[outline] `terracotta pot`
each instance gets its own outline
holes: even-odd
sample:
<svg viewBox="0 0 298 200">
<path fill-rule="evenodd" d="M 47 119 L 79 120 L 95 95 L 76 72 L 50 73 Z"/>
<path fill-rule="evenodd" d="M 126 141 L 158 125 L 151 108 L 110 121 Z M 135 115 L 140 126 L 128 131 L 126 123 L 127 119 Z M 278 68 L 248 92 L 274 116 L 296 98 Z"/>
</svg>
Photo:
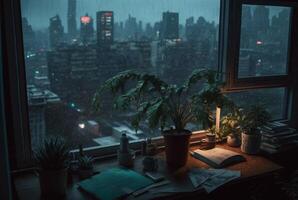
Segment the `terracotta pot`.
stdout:
<svg viewBox="0 0 298 200">
<path fill-rule="evenodd" d="M 207 139 L 208 149 L 211 149 L 215 147 L 216 145 L 216 135 L 212 133 L 207 133 L 206 135 Z"/>
<path fill-rule="evenodd" d="M 261 134 L 254 134 L 250 135 L 245 133 L 242 133 L 242 141 L 241 148 L 242 152 L 249 154 L 257 154 L 259 152 L 261 141 Z"/>
<path fill-rule="evenodd" d="M 68 169 L 66 168 L 67 169 L 56 170 L 50 171 L 52 170 L 40 170 L 39 173 L 39 180 L 40 184 L 41 194 L 43 197 L 48 197 L 57 198 L 65 195 L 66 194 L 67 184 L 67 179 Z"/>
<path fill-rule="evenodd" d="M 189 151 L 189 142 L 191 134 L 191 132 L 187 130 L 185 130 L 181 133 L 177 133 L 176 130 L 170 130 L 168 131 L 164 131 L 163 135 L 163 137 L 164 135 L 166 160 L 169 167 L 176 168 L 183 167 L 187 162 Z"/>
<path fill-rule="evenodd" d="M 228 146 L 235 147 L 239 147 L 241 144 L 241 139 L 239 134 L 229 134 L 227 137 L 227 142 Z"/>
</svg>

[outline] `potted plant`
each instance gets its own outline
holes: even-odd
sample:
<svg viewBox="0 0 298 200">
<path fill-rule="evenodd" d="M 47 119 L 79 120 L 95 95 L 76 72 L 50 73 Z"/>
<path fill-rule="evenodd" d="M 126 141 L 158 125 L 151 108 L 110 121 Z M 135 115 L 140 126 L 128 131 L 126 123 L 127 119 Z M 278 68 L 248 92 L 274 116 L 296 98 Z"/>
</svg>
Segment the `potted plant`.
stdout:
<svg viewBox="0 0 298 200">
<path fill-rule="evenodd" d="M 235 108 L 233 112 L 229 113 L 221 119 L 221 127 L 220 134 L 222 138 L 226 138 L 227 140 L 227 144 L 232 147 L 239 147 L 241 144 L 241 131 L 240 122 L 242 117 L 241 113 L 241 109 Z"/>
<path fill-rule="evenodd" d="M 85 179 L 91 177 L 93 174 L 93 158 L 85 155 L 81 157 L 78 160 L 78 172 L 79 176 L 81 179 Z"/>
<path fill-rule="evenodd" d="M 242 117 L 240 121 L 241 131 L 242 129 L 242 140 L 241 149 L 244 153 L 251 154 L 257 154 L 259 150 L 260 146 L 261 140 L 260 128 L 266 124 L 270 119 L 270 115 L 269 114 L 263 106 L 259 105 L 253 105 L 243 110 L 242 115 Z"/>
<path fill-rule="evenodd" d="M 64 196 L 66 192 L 67 183 L 68 165 L 69 151 L 69 147 L 63 139 L 59 137 L 50 137 L 45 140 L 43 144 L 35 154 L 35 159 L 38 165 L 39 169 L 38 168 L 40 186 L 41 190 L 41 195 L 45 197 L 57 197 Z"/>
<path fill-rule="evenodd" d="M 159 127 L 164 138 L 166 148 L 165 152 L 168 165 L 174 168 L 184 166 L 188 158 L 189 142 L 191 132 L 186 128 L 189 123 L 198 123 L 208 127 L 212 125 L 213 119 L 211 114 L 216 105 L 222 105 L 226 99 L 221 91 L 222 82 L 217 79 L 217 72 L 210 70 L 203 69 L 194 71 L 191 76 L 187 79 L 185 83 L 180 86 L 169 84 L 154 75 L 136 73 L 132 71 L 126 71 L 119 74 L 106 81 L 94 97 L 94 104 L 96 109 L 99 110 L 102 101 L 103 91 L 107 89 L 113 93 L 115 98 L 114 103 L 115 108 L 122 109 L 130 109 L 136 111 L 132 119 L 132 126 L 137 130 L 142 119 L 145 119 L 150 128 L 154 128 Z"/>
</svg>

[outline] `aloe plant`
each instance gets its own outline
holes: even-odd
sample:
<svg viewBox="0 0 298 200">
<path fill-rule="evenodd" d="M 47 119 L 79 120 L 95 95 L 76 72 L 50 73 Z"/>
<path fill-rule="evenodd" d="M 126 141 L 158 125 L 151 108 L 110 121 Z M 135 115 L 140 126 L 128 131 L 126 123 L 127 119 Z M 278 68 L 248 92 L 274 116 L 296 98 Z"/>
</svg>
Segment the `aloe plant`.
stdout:
<svg viewBox="0 0 298 200">
<path fill-rule="evenodd" d="M 44 170 L 56 170 L 65 169 L 65 167 L 67 167 L 69 155 L 69 146 L 65 141 L 65 140 L 59 137 L 50 137 L 45 139 L 43 144 L 35 154 L 35 159 L 39 167 Z"/>
<path fill-rule="evenodd" d="M 176 133 L 183 132 L 188 123 L 202 123 L 206 128 L 212 126 L 213 122 L 212 112 L 216 106 L 221 106 L 226 103 L 231 103 L 221 92 L 221 88 L 223 84 L 218 78 L 218 73 L 212 70 L 200 69 L 202 70 L 195 70 L 187 80 L 180 86 L 169 84 L 154 75 L 137 73 L 133 71 L 124 71 L 109 79 L 102 85 L 94 96 L 93 103 L 97 111 L 101 109 L 103 92 L 107 90 L 112 92 L 114 96 L 114 107 L 117 109 L 127 110 L 132 108 L 136 111 L 132 120 L 132 125 L 137 131 L 141 120 L 147 120 L 150 128 L 160 127 L 162 131 L 166 128 L 174 128 Z"/>
</svg>

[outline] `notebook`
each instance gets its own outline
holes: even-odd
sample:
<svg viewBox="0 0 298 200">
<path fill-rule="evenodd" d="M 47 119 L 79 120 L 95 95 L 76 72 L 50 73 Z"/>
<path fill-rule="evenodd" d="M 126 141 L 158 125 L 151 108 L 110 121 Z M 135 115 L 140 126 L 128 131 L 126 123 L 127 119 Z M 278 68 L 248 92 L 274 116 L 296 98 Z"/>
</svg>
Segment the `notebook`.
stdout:
<svg viewBox="0 0 298 200">
<path fill-rule="evenodd" d="M 220 148 L 212 148 L 214 149 L 206 150 L 200 150 L 200 149 L 190 152 L 192 156 L 204 162 L 210 166 L 214 168 L 221 168 L 234 164 L 245 161 L 246 160 L 242 155 L 232 151 Z"/>
<path fill-rule="evenodd" d="M 154 183 L 153 181 L 146 177 L 132 170 L 119 168 L 113 168 L 101 172 L 101 173 L 83 181 L 78 184 L 80 189 L 88 193 L 97 199 L 104 200 L 109 200 L 118 199 L 127 195 L 135 191 L 150 185 Z"/>
</svg>

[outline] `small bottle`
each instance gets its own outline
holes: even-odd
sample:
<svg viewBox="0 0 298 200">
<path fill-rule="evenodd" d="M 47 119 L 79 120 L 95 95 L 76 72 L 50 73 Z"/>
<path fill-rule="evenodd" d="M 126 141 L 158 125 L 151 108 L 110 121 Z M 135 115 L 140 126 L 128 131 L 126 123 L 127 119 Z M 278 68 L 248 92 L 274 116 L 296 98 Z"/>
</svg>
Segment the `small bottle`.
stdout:
<svg viewBox="0 0 298 200">
<path fill-rule="evenodd" d="M 120 152 L 123 153 L 128 153 L 128 139 L 126 135 L 127 134 L 122 134 L 120 141 Z"/>
<path fill-rule="evenodd" d="M 81 157 L 85 156 L 84 155 L 83 145 L 81 143 L 79 146 L 79 156 Z"/>
<path fill-rule="evenodd" d="M 142 150 L 141 148 L 142 152 L 142 154 L 144 157 L 147 153 L 147 141 L 143 141 L 142 144 Z"/>
</svg>

